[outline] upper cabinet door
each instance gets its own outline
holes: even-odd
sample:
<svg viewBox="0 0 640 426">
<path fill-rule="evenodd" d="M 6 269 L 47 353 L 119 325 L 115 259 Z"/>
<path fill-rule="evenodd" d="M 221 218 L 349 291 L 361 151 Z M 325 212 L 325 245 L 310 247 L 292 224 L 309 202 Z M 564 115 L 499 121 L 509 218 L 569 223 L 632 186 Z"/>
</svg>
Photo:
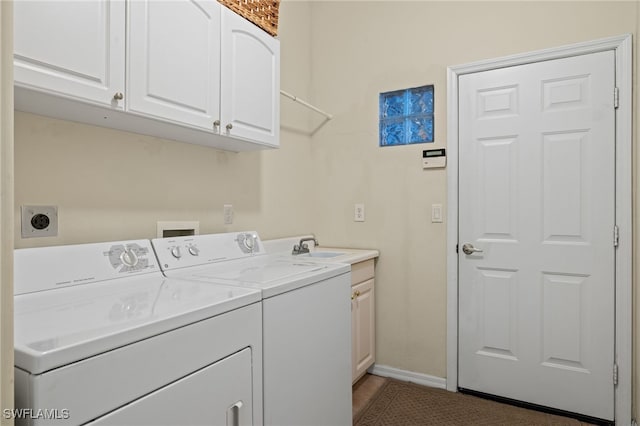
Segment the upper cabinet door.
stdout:
<svg viewBox="0 0 640 426">
<path fill-rule="evenodd" d="M 128 84 L 129 92 L 127 107 L 129 111 L 172 121 L 183 125 L 212 130 L 219 115 L 220 31 L 220 5 L 213 0 L 167 1 L 138 0 L 129 2 L 128 47 Z"/>
<path fill-rule="evenodd" d="M 114 108 L 123 109 L 123 104 L 116 93 L 124 93 L 125 29 L 125 4 L 123 0 L 77 1 L 44 1 L 16 0 L 14 5 L 14 76 L 16 85 Z"/>
<path fill-rule="evenodd" d="M 221 113 L 221 132 L 230 136 L 243 138 L 278 147 L 280 120 L 279 114 L 280 68 L 280 42 L 250 22 L 224 7 L 222 7 L 222 24 Z"/>
</svg>

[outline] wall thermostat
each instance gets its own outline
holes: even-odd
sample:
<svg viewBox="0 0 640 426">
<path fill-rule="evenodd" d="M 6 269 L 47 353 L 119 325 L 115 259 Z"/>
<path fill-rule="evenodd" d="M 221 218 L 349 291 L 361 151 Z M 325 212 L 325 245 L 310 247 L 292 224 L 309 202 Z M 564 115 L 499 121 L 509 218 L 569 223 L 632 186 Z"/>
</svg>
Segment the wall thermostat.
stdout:
<svg viewBox="0 0 640 426">
<path fill-rule="evenodd" d="M 439 149 L 424 150 L 422 159 L 423 163 L 423 169 L 438 168 L 444 168 L 446 165 L 446 150 L 443 148 Z"/>
</svg>

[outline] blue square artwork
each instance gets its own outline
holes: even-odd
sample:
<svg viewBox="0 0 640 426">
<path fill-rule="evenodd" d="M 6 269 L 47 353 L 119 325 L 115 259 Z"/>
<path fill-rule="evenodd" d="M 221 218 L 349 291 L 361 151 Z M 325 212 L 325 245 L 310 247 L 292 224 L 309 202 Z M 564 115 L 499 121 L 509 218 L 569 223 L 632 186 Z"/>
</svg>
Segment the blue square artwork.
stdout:
<svg viewBox="0 0 640 426">
<path fill-rule="evenodd" d="M 429 85 L 403 90 L 381 93 L 379 100 L 379 146 L 390 146 L 420 143 L 432 143 L 434 139 L 434 85 Z"/>
</svg>

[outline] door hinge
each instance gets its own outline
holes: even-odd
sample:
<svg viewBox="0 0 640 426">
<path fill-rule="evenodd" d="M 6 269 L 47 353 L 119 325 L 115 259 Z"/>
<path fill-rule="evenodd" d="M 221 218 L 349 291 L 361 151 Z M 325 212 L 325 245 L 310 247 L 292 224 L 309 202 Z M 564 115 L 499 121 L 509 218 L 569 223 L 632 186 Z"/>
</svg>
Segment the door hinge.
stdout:
<svg viewBox="0 0 640 426">
<path fill-rule="evenodd" d="M 619 108 L 619 89 L 616 87 L 614 87 L 614 100 L 613 98 L 614 103 L 614 107 L 615 109 Z"/>
<path fill-rule="evenodd" d="M 618 384 L 618 368 L 617 364 L 614 363 L 613 366 L 613 384 L 616 385 Z"/>
<path fill-rule="evenodd" d="M 618 247 L 619 243 L 619 227 L 616 225 L 614 225 L 613 243 L 614 247 Z"/>
</svg>

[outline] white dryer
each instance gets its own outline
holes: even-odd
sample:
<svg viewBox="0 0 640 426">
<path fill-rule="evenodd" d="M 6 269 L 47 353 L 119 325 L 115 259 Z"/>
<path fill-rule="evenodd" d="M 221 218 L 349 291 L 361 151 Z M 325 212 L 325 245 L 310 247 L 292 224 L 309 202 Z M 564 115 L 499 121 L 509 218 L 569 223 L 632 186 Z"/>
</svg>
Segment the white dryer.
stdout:
<svg viewBox="0 0 640 426">
<path fill-rule="evenodd" d="M 262 424 L 262 309 L 260 291 L 233 286 L 215 286 L 163 277 L 149 240 L 139 240 L 15 250 L 15 373 L 16 415 L 18 424 L 173 425 L 227 424 L 240 425 Z"/>
<path fill-rule="evenodd" d="M 239 232 L 152 240 L 161 267 L 167 276 L 217 285 L 221 284 L 261 290 L 262 294 L 263 326 L 264 421 L 266 425 L 280 426 L 329 425 L 347 425 L 352 423 L 351 372 L 351 334 L 350 265 L 324 264 L 266 253 L 256 232 Z"/>
</svg>

